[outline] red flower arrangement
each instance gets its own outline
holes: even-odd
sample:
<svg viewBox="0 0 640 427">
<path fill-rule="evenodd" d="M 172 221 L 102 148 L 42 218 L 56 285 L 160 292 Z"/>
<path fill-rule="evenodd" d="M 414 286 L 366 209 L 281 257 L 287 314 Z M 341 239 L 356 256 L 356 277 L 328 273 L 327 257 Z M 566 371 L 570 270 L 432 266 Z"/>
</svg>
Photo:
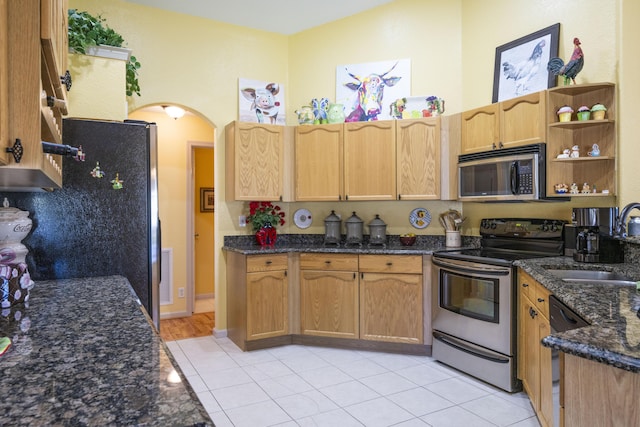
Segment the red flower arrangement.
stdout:
<svg viewBox="0 0 640 427">
<path fill-rule="evenodd" d="M 252 201 L 249 204 L 250 213 L 246 221 L 250 222 L 255 233 L 260 230 L 260 229 L 268 224 L 274 227 L 285 224 L 285 219 L 284 221 L 285 214 L 278 205 L 275 205 L 270 202 L 261 201 L 261 202 Z"/>
</svg>

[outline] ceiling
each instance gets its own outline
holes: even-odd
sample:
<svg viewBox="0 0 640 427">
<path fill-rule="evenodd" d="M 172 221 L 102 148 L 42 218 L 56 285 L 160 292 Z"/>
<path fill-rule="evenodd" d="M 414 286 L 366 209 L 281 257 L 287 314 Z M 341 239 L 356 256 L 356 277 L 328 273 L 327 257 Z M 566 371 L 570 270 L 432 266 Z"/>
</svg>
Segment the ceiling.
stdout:
<svg viewBox="0 0 640 427">
<path fill-rule="evenodd" d="M 209 19 L 265 31 L 289 35 L 362 12 L 394 0 L 318 0 L 314 2 L 307 0 L 202 0 L 125 0 L 129 2 Z"/>
</svg>

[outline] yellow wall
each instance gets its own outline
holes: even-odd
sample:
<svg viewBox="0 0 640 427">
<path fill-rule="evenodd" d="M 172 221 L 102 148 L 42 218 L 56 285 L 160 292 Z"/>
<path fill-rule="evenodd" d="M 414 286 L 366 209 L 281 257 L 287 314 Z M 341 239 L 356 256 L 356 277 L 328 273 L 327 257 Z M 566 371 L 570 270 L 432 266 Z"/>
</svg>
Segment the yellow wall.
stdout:
<svg viewBox="0 0 640 427">
<path fill-rule="evenodd" d="M 560 57 L 569 57 L 573 36 L 581 37 L 585 53 L 585 66 L 578 78 L 579 82 L 611 81 L 618 84 L 620 105 L 618 118 L 620 150 L 620 201 L 640 200 L 632 158 L 638 158 L 637 121 L 630 105 L 638 96 L 638 81 L 632 78 L 638 69 L 638 48 L 632 44 L 640 38 L 638 5 L 635 0 L 448 0 L 398 0 L 363 13 L 288 37 L 168 12 L 123 1 L 69 0 L 70 7 L 102 14 L 113 28 L 120 32 L 141 62 L 140 79 L 143 96 L 130 98 L 130 110 L 146 105 L 169 102 L 187 106 L 215 125 L 218 144 L 216 148 L 216 247 L 220 249 L 224 235 L 250 233 L 249 228 L 237 228 L 237 216 L 247 212 L 246 203 L 224 203 L 224 125 L 236 118 L 238 105 L 237 82 L 238 77 L 282 82 L 286 88 L 286 111 L 288 124 L 295 124 L 294 110 L 314 97 L 335 97 L 335 68 L 340 64 L 378 61 L 399 58 L 410 58 L 412 66 L 412 95 L 435 94 L 446 99 L 446 115 L 491 103 L 495 47 L 555 23 L 561 22 Z M 413 206 L 427 207 L 434 216 L 450 207 L 462 207 L 472 226 L 484 216 L 532 216 L 532 206 L 538 215 L 568 218 L 573 204 L 460 204 L 456 202 L 390 203 L 344 202 L 340 203 L 282 204 L 289 220 L 280 232 L 324 233 L 323 220 L 333 207 L 348 216 L 353 209 L 366 223 L 378 212 L 387 223 L 390 235 L 411 230 L 407 217 Z M 223 252 L 216 251 L 216 329 L 226 329 L 226 275 Z M 313 227 L 301 232 L 291 223 L 291 214 L 300 207 L 309 207 L 314 217 Z M 442 234 L 442 228 L 436 222 L 422 232 L 428 234 Z M 167 173 L 177 180 L 184 179 L 186 172 L 178 168 Z M 175 203 L 183 202 L 184 197 L 173 196 Z M 464 232 L 477 234 L 477 226 Z M 185 187 L 177 185 L 175 190 L 184 192 Z"/>
<path fill-rule="evenodd" d="M 69 116 L 77 116 L 85 118 L 96 118 L 112 120 L 124 120 L 127 116 L 127 109 L 125 89 L 125 61 L 85 55 L 69 54 L 69 69 L 72 76 L 72 90 L 68 93 L 69 111 Z M 112 89 L 122 87 L 121 91 Z"/>
<path fill-rule="evenodd" d="M 214 213 L 210 212 L 201 212 L 200 188 L 214 188 L 214 150 L 211 148 L 194 148 L 195 177 L 194 206 L 195 218 L 194 231 L 197 235 L 195 242 L 195 296 L 204 295 L 212 296 L 214 292 L 215 277 L 214 276 L 214 261 L 215 257 L 214 244 Z"/>
</svg>

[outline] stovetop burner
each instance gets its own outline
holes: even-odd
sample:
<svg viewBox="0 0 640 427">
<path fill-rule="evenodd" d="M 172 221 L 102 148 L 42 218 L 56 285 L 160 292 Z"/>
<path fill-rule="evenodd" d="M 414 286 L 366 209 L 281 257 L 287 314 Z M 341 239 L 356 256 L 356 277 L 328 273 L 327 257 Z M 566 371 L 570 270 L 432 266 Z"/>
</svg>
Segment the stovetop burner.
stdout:
<svg viewBox="0 0 640 427">
<path fill-rule="evenodd" d="M 503 218 L 501 219 L 483 219 L 480 224 L 481 244 L 480 248 L 438 252 L 434 254 L 439 257 L 477 262 L 482 262 L 500 265 L 507 265 L 518 259 L 527 259 L 552 256 L 563 256 L 564 248 L 562 237 L 562 230 L 566 221 L 560 220 L 520 218 Z"/>
</svg>

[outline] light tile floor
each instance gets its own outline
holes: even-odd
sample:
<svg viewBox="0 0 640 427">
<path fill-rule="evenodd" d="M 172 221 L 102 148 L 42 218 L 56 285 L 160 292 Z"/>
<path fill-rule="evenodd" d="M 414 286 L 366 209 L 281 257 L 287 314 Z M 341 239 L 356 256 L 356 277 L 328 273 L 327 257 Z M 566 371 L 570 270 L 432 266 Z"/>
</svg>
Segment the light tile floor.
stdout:
<svg viewBox="0 0 640 427">
<path fill-rule="evenodd" d="M 509 394 L 435 361 L 430 357 L 293 345 L 244 353 L 227 338 L 215 338 L 211 336 L 167 342 L 168 347 L 217 427 L 306 426 L 346 427 L 355 426 L 391 426 L 414 427 L 421 426 L 472 427 L 495 426 L 540 427 L 525 393 Z"/>
</svg>

